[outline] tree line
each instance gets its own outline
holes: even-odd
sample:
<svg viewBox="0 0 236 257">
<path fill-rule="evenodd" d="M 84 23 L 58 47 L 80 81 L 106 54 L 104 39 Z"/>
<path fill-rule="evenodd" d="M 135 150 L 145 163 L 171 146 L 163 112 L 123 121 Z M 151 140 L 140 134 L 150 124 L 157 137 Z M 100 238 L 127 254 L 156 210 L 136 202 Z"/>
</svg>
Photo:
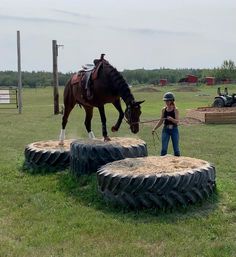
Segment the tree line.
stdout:
<svg viewBox="0 0 236 257">
<path fill-rule="evenodd" d="M 143 69 L 129 70 L 125 70 L 121 72 L 121 73 L 130 85 L 151 84 L 159 84 L 159 79 L 167 79 L 169 83 L 178 83 L 179 80 L 189 74 L 197 76 L 200 82 L 204 82 L 204 77 L 215 77 L 216 83 L 226 79 L 232 81 L 236 81 L 236 66 L 232 60 L 225 60 L 219 68 L 207 69 L 172 69 L 164 68 L 149 70 Z M 28 87 L 32 88 L 41 87 L 52 86 L 52 72 L 38 71 L 39 72 L 34 71 L 30 72 L 24 71 L 22 74 L 22 83 L 23 87 Z M 16 71 L 0 71 L 0 87 L 16 87 L 18 82 L 18 75 Z M 72 75 L 72 73 L 58 73 L 59 83 L 60 87 L 61 86 L 65 85 Z"/>
<path fill-rule="evenodd" d="M 236 81 L 236 66 L 232 60 L 225 60 L 222 65 L 218 68 L 208 69 L 173 69 L 163 68 L 151 70 L 140 69 L 134 70 L 124 70 L 122 73 L 126 79 L 128 83 L 132 85 L 141 84 L 159 84 L 160 79 L 166 79 L 170 83 L 178 83 L 180 79 L 185 77 L 189 74 L 197 76 L 200 83 L 204 83 L 206 77 L 214 77 L 217 84 L 225 80 Z"/>
<path fill-rule="evenodd" d="M 32 88 L 43 87 L 52 86 L 53 79 L 53 75 L 52 72 L 38 71 L 39 72 L 34 71 L 30 72 L 24 71 L 22 73 L 22 83 L 23 87 L 28 87 Z M 0 71 L 0 87 L 16 87 L 18 84 L 18 73 L 15 71 Z M 67 73 L 63 74 L 64 73 L 60 73 L 58 74 L 59 80 L 59 85 L 65 85 L 67 81 L 68 81 L 72 74 L 71 73 Z"/>
</svg>

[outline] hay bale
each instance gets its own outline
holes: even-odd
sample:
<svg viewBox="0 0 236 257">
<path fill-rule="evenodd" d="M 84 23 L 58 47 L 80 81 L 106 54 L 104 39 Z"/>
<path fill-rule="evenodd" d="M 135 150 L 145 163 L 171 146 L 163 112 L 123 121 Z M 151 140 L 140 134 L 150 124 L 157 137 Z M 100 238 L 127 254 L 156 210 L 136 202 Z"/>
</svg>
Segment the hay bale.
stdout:
<svg viewBox="0 0 236 257">
<path fill-rule="evenodd" d="M 107 164 L 101 167 L 97 173 L 98 185 L 99 191 L 106 200 L 116 205 L 121 205 L 125 207 L 138 209 L 154 207 L 159 209 L 172 208 L 180 205 L 185 207 L 190 203 L 194 203 L 207 197 L 212 193 L 215 188 L 215 170 L 214 166 L 207 162 L 202 160 L 188 157 L 182 157 L 166 156 L 162 157 L 151 156 L 142 158 L 126 159 Z"/>
</svg>

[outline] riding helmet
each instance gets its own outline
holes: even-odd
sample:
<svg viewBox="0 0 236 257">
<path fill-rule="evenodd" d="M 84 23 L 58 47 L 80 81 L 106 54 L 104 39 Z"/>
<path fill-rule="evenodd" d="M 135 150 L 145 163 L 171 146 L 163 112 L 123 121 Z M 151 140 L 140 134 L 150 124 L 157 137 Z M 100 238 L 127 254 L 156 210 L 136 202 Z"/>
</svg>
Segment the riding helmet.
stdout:
<svg viewBox="0 0 236 257">
<path fill-rule="evenodd" d="M 168 92 L 164 94 L 163 99 L 165 101 L 175 101 L 175 97 L 173 93 L 172 92 Z"/>
</svg>

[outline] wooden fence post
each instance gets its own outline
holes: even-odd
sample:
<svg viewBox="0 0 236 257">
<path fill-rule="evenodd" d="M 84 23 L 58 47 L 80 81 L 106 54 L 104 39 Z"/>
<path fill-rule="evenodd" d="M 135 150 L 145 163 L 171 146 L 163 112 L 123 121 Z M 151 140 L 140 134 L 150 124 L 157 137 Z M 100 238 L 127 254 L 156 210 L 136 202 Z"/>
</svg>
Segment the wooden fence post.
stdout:
<svg viewBox="0 0 236 257">
<path fill-rule="evenodd" d="M 22 112 L 22 84 L 21 67 L 21 56 L 20 39 L 20 31 L 17 31 L 17 55 L 18 71 L 18 98 L 17 96 L 18 102 L 18 111 L 20 115 Z"/>
<path fill-rule="evenodd" d="M 58 49 L 57 41 L 56 40 L 52 40 L 52 44 L 53 60 L 53 86 L 54 104 L 54 113 L 55 115 L 59 114 L 59 98 L 58 81 L 58 67 L 57 63 Z"/>
</svg>

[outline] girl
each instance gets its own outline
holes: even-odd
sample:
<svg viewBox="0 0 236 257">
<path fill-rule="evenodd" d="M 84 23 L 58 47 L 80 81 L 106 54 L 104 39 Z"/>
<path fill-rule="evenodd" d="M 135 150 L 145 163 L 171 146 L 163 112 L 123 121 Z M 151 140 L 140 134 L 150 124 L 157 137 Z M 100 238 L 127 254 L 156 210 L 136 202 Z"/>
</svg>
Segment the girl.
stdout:
<svg viewBox="0 0 236 257">
<path fill-rule="evenodd" d="M 179 143 L 179 133 L 178 129 L 179 117 L 179 112 L 176 106 L 175 105 L 175 98 L 173 93 L 169 92 L 168 92 L 164 94 L 163 99 L 164 100 L 166 105 L 162 110 L 161 117 L 157 124 L 155 126 L 152 131 L 152 134 L 154 134 L 155 130 L 163 124 L 164 121 L 164 126 L 162 132 L 162 145 L 161 156 L 163 156 L 167 154 L 169 139 L 171 138 L 175 157 L 176 156 L 180 156 Z"/>
</svg>

